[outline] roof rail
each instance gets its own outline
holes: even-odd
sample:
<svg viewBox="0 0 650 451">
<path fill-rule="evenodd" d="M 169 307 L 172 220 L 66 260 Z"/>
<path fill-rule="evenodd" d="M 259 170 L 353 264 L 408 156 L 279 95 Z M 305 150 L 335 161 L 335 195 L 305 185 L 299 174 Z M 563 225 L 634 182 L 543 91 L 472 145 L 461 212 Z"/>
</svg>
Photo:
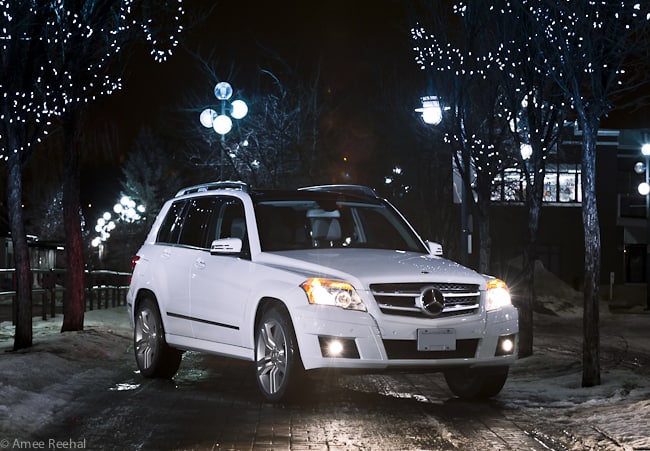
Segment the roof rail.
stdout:
<svg viewBox="0 0 650 451">
<path fill-rule="evenodd" d="M 347 194 L 351 195 L 364 196 L 376 198 L 380 197 L 373 188 L 366 186 L 361 185 L 339 184 L 332 185 L 322 185 L 299 188 L 299 190 L 312 191 L 324 191 L 342 194 Z"/>
<path fill-rule="evenodd" d="M 198 192 L 203 192 L 211 190 L 223 189 L 238 190 L 245 192 L 249 192 L 249 186 L 245 182 L 239 181 L 216 181 L 192 186 L 184 188 L 178 191 L 175 196 L 176 197 Z"/>
</svg>

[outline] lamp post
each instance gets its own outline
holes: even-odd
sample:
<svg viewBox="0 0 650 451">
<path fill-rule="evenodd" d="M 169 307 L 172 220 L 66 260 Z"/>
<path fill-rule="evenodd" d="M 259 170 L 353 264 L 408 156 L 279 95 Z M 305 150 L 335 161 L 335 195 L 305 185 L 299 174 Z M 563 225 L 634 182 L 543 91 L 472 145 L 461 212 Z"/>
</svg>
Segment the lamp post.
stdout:
<svg viewBox="0 0 650 451">
<path fill-rule="evenodd" d="M 213 92 L 215 97 L 220 101 L 219 112 L 211 108 L 207 108 L 202 111 L 200 115 L 200 122 L 204 127 L 213 129 L 221 138 L 220 177 L 223 180 L 224 153 L 225 149 L 225 135 L 231 131 L 233 123 L 231 118 L 238 120 L 246 116 L 248 112 L 248 105 L 242 100 L 237 99 L 230 102 L 233 92 L 232 86 L 227 82 L 220 82 L 216 84 Z"/>
<path fill-rule="evenodd" d="M 460 234 L 460 243 L 461 255 L 460 262 L 466 266 L 469 262 L 469 256 L 472 252 L 472 237 L 471 222 L 468 209 L 470 200 L 469 196 L 470 192 L 466 187 L 465 181 L 461 177 L 460 201 L 461 215 Z M 427 124 L 434 125 L 439 125 L 442 121 L 443 113 L 443 109 L 437 96 L 426 96 L 421 97 L 422 107 L 414 110 L 421 113 L 423 121 Z M 466 171 L 468 177 L 470 176 L 471 168 L 471 157 L 468 152 L 463 152 L 462 157 L 462 169 Z"/>
<path fill-rule="evenodd" d="M 105 248 L 104 244 L 110 237 L 110 233 L 115 229 L 116 225 L 114 221 L 113 221 L 109 212 L 105 212 L 101 217 L 97 219 L 95 230 L 99 235 L 93 239 L 91 243 L 92 247 L 98 248 L 98 257 L 100 262 L 102 261 L 105 255 Z"/>
<path fill-rule="evenodd" d="M 120 200 L 120 202 L 114 205 L 113 210 L 118 216 L 121 221 L 130 223 L 138 221 L 143 217 L 140 215 L 145 213 L 145 207 L 141 204 L 136 206 L 136 202 L 128 196 L 123 196 Z"/>
<path fill-rule="evenodd" d="M 637 162 L 634 167 L 635 172 L 639 173 L 645 173 L 645 181 L 639 184 L 638 189 L 639 193 L 645 197 L 646 232 L 646 256 L 645 261 L 646 283 L 646 310 L 650 310 L 650 166 L 650 143 L 642 144 L 641 152 L 644 157 L 644 162 Z"/>
</svg>

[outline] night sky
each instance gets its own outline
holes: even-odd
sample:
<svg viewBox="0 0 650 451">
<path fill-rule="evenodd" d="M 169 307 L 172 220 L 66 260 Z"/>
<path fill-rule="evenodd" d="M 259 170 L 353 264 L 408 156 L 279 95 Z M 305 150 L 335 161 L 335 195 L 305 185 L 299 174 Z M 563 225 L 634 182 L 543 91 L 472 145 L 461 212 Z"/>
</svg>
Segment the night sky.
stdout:
<svg viewBox="0 0 650 451">
<path fill-rule="evenodd" d="M 264 54 L 275 53 L 290 65 L 304 68 L 318 60 L 322 61 L 323 82 L 340 91 L 342 96 L 363 96 L 368 77 L 382 69 L 378 63 L 383 57 L 403 61 L 406 72 L 417 73 L 410 37 L 407 2 L 391 0 L 345 2 L 340 0 L 321 2 L 292 1 L 262 2 L 248 0 L 233 2 L 219 2 L 213 7 L 210 1 L 195 0 L 185 3 L 188 17 L 201 16 L 198 23 L 187 28 L 182 40 L 182 46 L 167 63 L 157 64 L 137 53 L 128 63 L 123 93 L 116 95 L 113 103 L 123 106 L 125 112 L 136 110 L 143 112 L 142 117 L 147 117 L 151 106 L 164 107 L 180 100 L 190 92 L 211 94 L 212 83 L 197 67 L 196 60 L 186 49 L 225 67 L 232 65 L 235 72 L 235 80 L 229 80 L 235 89 L 250 90 L 250 77 L 256 75 Z"/>
<path fill-rule="evenodd" d="M 425 85 L 426 74 L 417 68 L 409 31 L 416 19 L 410 10 L 414 2 L 402 0 L 351 1 L 335 0 L 320 2 L 282 0 L 273 2 L 247 0 L 216 2 L 208 0 L 184 1 L 188 23 L 181 39 L 181 45 L 166 63 L 157 63 L 142 49 L 132 52 L 124 63 L 123 90 L 92 105 L 92 120 L 97 124 L 112 124 L 119 132 L 119 157 L 123 160 L 140 129 L 146 125 L 165 126 L 171 115 L 182 109 L 194 107 L 187 99 L 203 97 L 207 101 L 212 100 L 213 81 L 200 69 L 192 53 L 196 53 L 223 68 L 233 68 L 233 77 L 226 73 L 216 75 L 228 78 L 236 92 L 244 92 L 254 89 L 253 80 L 269 53 L 275 53 L 292 67 L 299 67 L 307 74 L 316 60 L 321 62 L 321 80 L 342 102 L 340 123 L 346 124 L 350 146 L 361 154 L 373 137 L 354 129 L 369 102 L 381 102 L 383 93 L 372 87 L 371 81 L 381 77 L 388 63 L 403 69 L 403 83 Z M 110 202 L 119 194 L 120 160 L 109 157 L 87 162 L 83 199 L 87 202 L 99 192 Z M 633 120 L 640 119 L 647 124 L 647 108 L 645 113 L 615 112 L 603 120 L 603 128 L 638 126 Z M 188 111 L 187 121 L 198 120 L 198 116 Z M 417 107 L 419 98 L 403 99 Z M 364 135 L 363 140 L 354 137 Z"/>
<path fill-rule="evenodd" d="M 393 0 L 351 1 L 334 0 L 325 2 L 287 1 L 266 2 L 247 0 L 220 2 L 195 0 L 184 2 L 186 18 L 194 22 L 187 27 L 173 56 L 166 63 L 154 63 L 144 50 L 133 51 L 126 63 L 122 91 L 102 100 L 92 107 L 94 123 L 112 123 L 119 131 L 119 144 L 123 158 L 141 127 L 152 122 L 164 123 L 168 114 L 188 106 L 188 99 L 205 94 L 206 99 L 211 100 L 213 83 L 199 67 L 192 53 L 196 53 L 221 67 L 233 67 L 234 75 L 230 81 L 236 91 L 253 90 L 252 81 L 267 55 L 274 52 L 291 66 L 310 70 L 316 61 L 321 61 L 321 81 L 344 101 L 343 114 L 350 115 L 341 122 L 352 124 L 369 102 L 381 101 L 381 93 L 371 90 L 367 80 L 378 77 L 386 61 L 404 68 L 405 83 L 412 83 L 411 77 L 423 77 L 415 64 L 410 37 L 409 2 Z M 88 163 L 83 197 L 85 202 L 99 190 L 107 197 L 111 196 L 120 173 L 115 160 L 98 160 Z M 420 100 L 416 97 L 412 101 L 415 108 Z"/>
</svg>

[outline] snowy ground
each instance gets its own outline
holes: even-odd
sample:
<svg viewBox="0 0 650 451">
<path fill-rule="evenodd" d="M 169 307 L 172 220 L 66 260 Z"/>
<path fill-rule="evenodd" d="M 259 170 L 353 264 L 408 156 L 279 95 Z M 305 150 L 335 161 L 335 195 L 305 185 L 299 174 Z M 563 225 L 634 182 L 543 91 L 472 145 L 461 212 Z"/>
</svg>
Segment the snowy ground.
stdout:
<svg viewBox="0 0 650 451">
<path fill-rule="evenodd" d="M 511 371 L 511 376 L 498 399 L 512 415 L 534 424 L 536 419 L 543 419 L 546 425 L 552 418 L 557 426 L 554 434 L 566 434 L 565 441 L 580 436 L 580 443 L 589 445 L 590 449 L 650 450 L 650 339 L 650 314 L 640 309 L 623 313 L 611 313 L 603 306 L 601 335 L 602 353 L 602 385 L 590 388 L 581 388 L 581 312 L 577 306 L 579 298 L 564 292 L 564 299 L 549 295 L 543 298 L 545 306 L 559 315 L 536 315 L 535 355 L 518 361 Z M 131 333 L 124 306 L 110 309 L 87 312 L 84 332 L 60 333 L 61 317 L 46 321 L 34 319 L 34 348 L 20 352 L 11 352 L 13 328 L 9 322 L 0 323 L 0 440 L 9 435 L 13 437 L 28 437 L 46 424 L 56 422 L 56 412 L 63 406 L 74 401 L 76 389 L 91 381 L 106 381 L 119 368 L 132 364 Z M 539 435 L 550 433 L 540 429 Z"/>
<path fill-rule="evenodd" d="M 108 377 L 120 361 L 132 361 L 131 342 L 131 332 L 125 307 L 86 312 L 85 331 L 60 333 L 62 316 L 44 321 L 34 317 L 33 326 L 33 348 L 12 353 L 14 327 L 8 322 L 0 322 L 0 440 L 9 435 L 13 437 L 24 437 L 56 419 L 56 413 L 61 407 L 74 400 L 77 388 L 89 380 L 100 380 Z M 7 448 L 0 443 L 1 450 Z"/>
</svg>

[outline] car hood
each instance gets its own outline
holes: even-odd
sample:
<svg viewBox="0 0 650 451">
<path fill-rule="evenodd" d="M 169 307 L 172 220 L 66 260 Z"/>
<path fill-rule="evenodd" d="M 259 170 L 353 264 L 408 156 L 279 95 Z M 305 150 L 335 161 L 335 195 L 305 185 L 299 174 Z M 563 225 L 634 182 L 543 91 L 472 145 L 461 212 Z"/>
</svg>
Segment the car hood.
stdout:
<svg viewBox="0 0 650 451">
<path fill-rule="evenodd" d="M 264 264 L 302 274 L 306 277 L 329 277 L 343 279 L 353 283 L 358 280 L 365 287 L 373 283 L 406 283 L 449 282 L 475 284 L 484 286 L 485 278 L 474 271 L 459 264 L 444 258 L 427 254 L 390 250 L 364 249 L 322 249 L 268 252 L 261 253 L 257 262 Z"/>
</svg>

